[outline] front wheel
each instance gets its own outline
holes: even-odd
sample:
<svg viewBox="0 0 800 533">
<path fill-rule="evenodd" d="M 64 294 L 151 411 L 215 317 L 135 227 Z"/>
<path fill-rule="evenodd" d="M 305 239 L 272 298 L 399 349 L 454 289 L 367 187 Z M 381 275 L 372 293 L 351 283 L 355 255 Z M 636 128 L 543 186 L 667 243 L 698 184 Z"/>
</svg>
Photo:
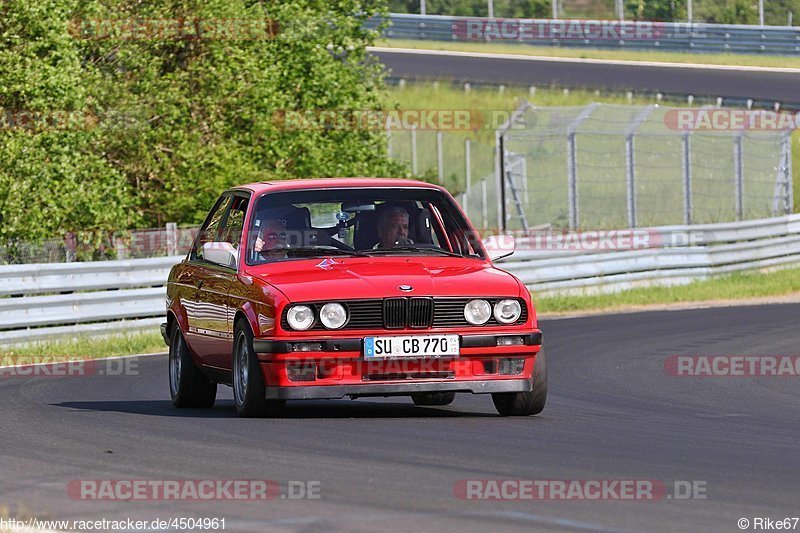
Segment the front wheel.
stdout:
<svg viewBox="0 0 800 533">
<path fill-rule="evenodd" d="M 264 379 L 253 346 L 253 336 L 249 326 L 243 319 L 236 323 L 232 366 L 234 398 L 238 415 L 247 418 L 256 417 L 277 416 L 286 402 L 277 400 L 267 400 Z"/>
<path fill-rule="evenodd" d="M 493 402 L 498 413 L 503 416 L 527 416 L 537 414 L 543 410 L 545 406 L 547 395 L 547 370 L 545 353 L 543 349 L 537 353 L 534 369 L 532 375 L 533 387 L 532 391 L 527 392 L 507 393 L 496 393 L 492 394 Z"/>
<path fill-rule="evenodd" d="M 169 359 L 169 377 L 171 398 L 175 407 L 182 408 L 209 408 L 214 405 L 216 396 L 217 384 L 204 376 L 192 358 L 179 326 L 175 321 L 170 334 Z"/>
</svg>

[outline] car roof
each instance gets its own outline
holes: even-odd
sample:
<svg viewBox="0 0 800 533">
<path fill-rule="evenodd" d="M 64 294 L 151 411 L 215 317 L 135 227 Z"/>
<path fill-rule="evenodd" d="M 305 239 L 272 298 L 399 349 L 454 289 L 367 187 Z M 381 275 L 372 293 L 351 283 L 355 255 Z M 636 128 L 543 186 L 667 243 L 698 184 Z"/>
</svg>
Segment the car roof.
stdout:
<svg viewBox="0 0 800 533">
<path fill-rule="evenodd" d="M 238 186 L 232 189 L 246 189 L 258 194 L 265 192 L 271 192 L 308 189 L 343 188 L 423 188 L 445 190 L 442 186 L 416 180 L 393 178 L 359 178 L 326 178 L 304 179 L 291 179 L 251 183 Z"/>
</svg>

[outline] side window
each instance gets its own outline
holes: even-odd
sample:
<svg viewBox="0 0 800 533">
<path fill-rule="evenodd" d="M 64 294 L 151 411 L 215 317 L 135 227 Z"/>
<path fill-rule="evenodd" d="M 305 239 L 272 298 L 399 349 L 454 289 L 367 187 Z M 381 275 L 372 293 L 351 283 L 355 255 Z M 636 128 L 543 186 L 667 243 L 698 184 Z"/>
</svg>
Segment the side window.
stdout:
<svg viewBox="0 0 800 533">
<path fill-rule="evenodd" d="M 223 231 L 223 235 L 220 241 L 230 243 L 236 250 L 239 247 L 249 200 L 246 198 L 238 196 L 234 196 L 232 202 L 231 209 L 225 222 Z"/>
<path fill-rule="evenodd" d="M 224 215 L 231 203 L 232 196 L 227 196 L 219 201 L 208 218 L 206 223 L 201 230 L 196 240 L 189 259 L 196 260 L 203 260 L 203 244 L 210 242 L 214 242 L 217 237 Z"/>
</svg>

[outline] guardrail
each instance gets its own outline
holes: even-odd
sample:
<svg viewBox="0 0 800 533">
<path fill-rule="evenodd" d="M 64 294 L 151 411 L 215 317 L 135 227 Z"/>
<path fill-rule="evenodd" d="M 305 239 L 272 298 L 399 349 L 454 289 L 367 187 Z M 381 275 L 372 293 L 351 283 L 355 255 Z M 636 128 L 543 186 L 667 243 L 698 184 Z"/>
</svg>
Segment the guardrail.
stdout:
<svg viewBox="0 0 800 533">
<path fill-rule="evenodd" d="M 579 245 L 586 235 L 578 232 L 549 234 L 556 239 L 544 240 L 542 230 L 517 238 L 518 252 L 499 263 L 502 268 L 515 274 L 536 294 L 573 292 L 613 291 L 646 285 L 682 284 L 714 275 L 738 271 L 800 264 L 800 213 L 781 217 L 732 223 L 648 228 L 622 231 L 621 235 L 638 235 L 641 249 L 626 248 L 611 251 Z M 155 332 L 165 313 L 165 283 L 170 267 L 182 259 L 181 255 L 163 258 L 84 263 L 0 266 L 0 345 L 12 345 L 70 335 L 104 333 L 147 328 Z M 540 243 L 567 243 L 566 250 Z M 592 243 L 600 242 L 594 234 Z"/>
<path fill-rule="evenodd" d="M 165 313 L 165 285 L 170 268 L 181 260 L 183 255 L 157 258 L 58 264 L 36 264 L 0 266 L 0 345 L 9 345 L 77 335 L 148 329 L 156 331 Z"/>
<path fill-rule="evenodd" d="M 800 28 L 791 27 L 690 23 L 666 23 L 645 21 L 521 19 L 507 19 L 405 14 L 391 14 L 388 19 L 389 27 L 383 31 L 384 37 L 392 39 L 428 40 L 456 42 L 492 42 L 515 43 L 539 46 L 585 47 L 592 48 L 757 54 L 800 55 Z M 374 29 L 382 19 L 372 19 L 367 25 Z"/>
<path fill-rule="evenodd" d="M 669 226 L 634 230 L 645 244 L 639 249 L 625 249 L 610 251 L 581 249 L 557 250 L 547 246 L 536 249 L 537 245 L 526 238 L 518 240 L 519 251 L 501 263 L 502 268 L 517 275 L 527 287 L 537 294 L 613 291 L 652 285 L 683 284 L 717 275 L 740 271 L 800 264 L 800 214 L 742 222 L 685 226 Z M 559 236 L 560 242 L 579 243 L 581 234 L 573 232 Z"/>
</svg>

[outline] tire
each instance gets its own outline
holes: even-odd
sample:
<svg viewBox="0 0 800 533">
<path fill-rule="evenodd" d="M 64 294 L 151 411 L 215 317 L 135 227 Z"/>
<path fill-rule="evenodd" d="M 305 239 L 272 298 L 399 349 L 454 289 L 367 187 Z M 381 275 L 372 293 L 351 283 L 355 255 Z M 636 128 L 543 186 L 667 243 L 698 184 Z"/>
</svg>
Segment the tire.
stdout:
<svg viewBox="0 0 800 533">
<path fill-rule="evenodd" d="M 420 406 L 442 406 L 451 404 L 454 400 L 456 392 L 420 392 L 418 393 L 412 393 L 411 397 L 414 404 Z"/>
<path fill-rule="evenodd" d="M 532 375 L 533 389 L 529 392 L 505 393 L 495 393 L 491 395 L 496 409 L 501 416 L 526 416 L 538 414 L 544 409 L 546 403 L 547 393 L 547 372 L 546 359 L 544 351 L 540 350 L 537 355 L 535 364 Z"/>
<path fill-rule="evenodd" d="M 232 380 L 236 410 L 241 417 L 248 418 L 275 416 L 279 415 L 285 404 L 284 400 L 267 400 L 263 374 L 253 347 L 253 335 L 249 326 L 246 321 L 240 319 L 236 324 L 234 338 L 234 348 L 232 356 Z"/>
<path fill-rule="evenodd" d="M 193 361 L 179 325 L 175 321 L 170 333 L 169 358 L 169 379 L 171 398 L 175 408 L 208 408 L 213 407 L 216 398 L 217 384 L 207 378 Z"/>
</svg>

